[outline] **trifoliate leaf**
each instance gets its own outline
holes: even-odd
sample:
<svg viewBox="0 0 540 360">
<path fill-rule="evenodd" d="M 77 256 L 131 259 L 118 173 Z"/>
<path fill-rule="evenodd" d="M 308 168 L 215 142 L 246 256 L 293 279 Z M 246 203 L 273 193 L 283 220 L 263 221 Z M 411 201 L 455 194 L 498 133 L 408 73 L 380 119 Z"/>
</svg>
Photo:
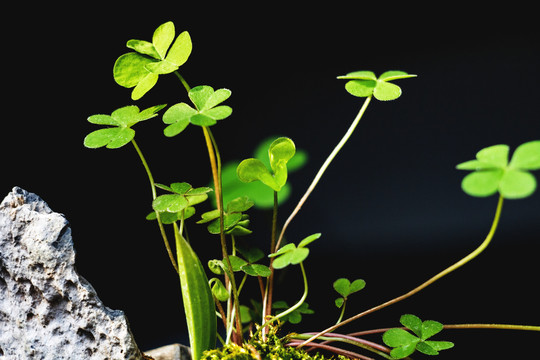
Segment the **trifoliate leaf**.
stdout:
<svg viewBox="0 0 540 360">
<path fill-rule="evenodd" d="M 187 32 L 182 32 L 170 47 L 174 39 L 175 31 L 173 22 L 168 22 L 159 26 L 154 32 L 151 44 L 147 41 L 134 39 L 127 42 L 127 47 L 135 51 L 121 56 L 116 60 L 113 70 L 113 75 L 116 82 L 120 85 L 127 88 L 134 88 L 131 96 L 133 100 L 138 100 L 157 84 L 158 75 L 171 73 L 175 71 L 186 62 L 191 52 L 192 46 L 190 37 Z"/>
<path fill-rule="evenodd" d="M 536 190 L 536 180 L 532 174 L 527 171 L 540 169 L 540 141 L 532 141 L 521 145 L 515 150 L 510 162 L 508 161 L 509 147 L 503 144 L 491 146 L 481 150 L 476 154 L 477 159 L 458 164 L 457 168 L 461 170 L 474 170 L 474 172 L 466 176 L 462 182 L 462 188 L 468 194 L 473 196 L 482 197 L 493 195 L 498 191 L 502 197 L 509 199 L 518 199 L 530 196 Z"/>
<path fill-rule="evenodd" d="M 396 99 L 401 96 L 401 87 L 389 82 L 390 81 L 414 77 L 417 75 L 408 74 L 402 71 L 388 71 L 384 73 L 378 78 L 371 71 L 356 71 L 343 76 L 339 76 L 338 79 L 345 79 L 350 81 L 346 83 L 345 88 L 351 95 L 359 97 L 367 97 L 372 95 L 377 99 L 381 101 L 387 101 Z"/>
<path fill-rule="evenodd" d="M 97 130 L 86 136 L 84 140 L 84 145 L 89 148 L 99 148 L 105 146 L 110 149 L 115 149 L 123 146 L 130 142 L 135 137 L 135 131 L 130 128 L 139 122 L 144 121 L 157 116 L 157 112 L 167 105 L 157 105 L 141 111 L 137 106 L 126 106 L 116 110 L 110 115 L 99 114 L 90 116 L 87 120 L 91 123 L 101 125 L 110 125 L 114 127 Z"/>
</svg>

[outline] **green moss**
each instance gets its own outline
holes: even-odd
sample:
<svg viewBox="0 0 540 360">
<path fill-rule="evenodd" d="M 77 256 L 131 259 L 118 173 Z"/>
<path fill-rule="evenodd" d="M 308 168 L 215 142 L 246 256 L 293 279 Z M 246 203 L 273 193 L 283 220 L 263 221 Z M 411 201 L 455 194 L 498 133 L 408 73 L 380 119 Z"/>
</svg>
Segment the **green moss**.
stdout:
<svg viewBox="0 0 540 360">
<path fill-rule="evenodd" d="M 202 360 L 325 360 L 334 359 L 345 360 L 345 357 L 340 356 L 328 358 L 319 353 L 309 354 L 303 349 L 298 349 L 294 347 L 283 346 L 288 342 L 288 338 L 278 338 L 277 333 L 278 327 L 271 327 L 269 332 L 266 337 L 266 341 L 263 341 L 261 337 L 253 338 L 241 346 L 234 344 L 228 344 L 218 349 L 206 351 L 203 354 Z"/>
</svg>

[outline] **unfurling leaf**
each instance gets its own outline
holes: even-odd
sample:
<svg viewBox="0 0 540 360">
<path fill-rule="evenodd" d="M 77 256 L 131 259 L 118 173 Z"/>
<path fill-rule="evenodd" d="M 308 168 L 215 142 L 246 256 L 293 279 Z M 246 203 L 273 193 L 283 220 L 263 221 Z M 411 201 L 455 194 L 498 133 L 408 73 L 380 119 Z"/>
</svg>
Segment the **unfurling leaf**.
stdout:
<svg viewBox="0 0 540 360">
<path fill-rule="evenodd" d="M 252 158 L 242 161 L 237 168 L 237 175 L 240 180 L 247 183 L 255 181 L 259 181 L 278 192 L 285 186 L 287 179 L 287 164 L 296 153 L 296 149 L 294 143 L 291 139 L 284 137 L 280 137 L 271 143 L 268 150 L 268 156 L 270 165 L 272 172 L 266 167 L 262 160 Z"/>
</svg>

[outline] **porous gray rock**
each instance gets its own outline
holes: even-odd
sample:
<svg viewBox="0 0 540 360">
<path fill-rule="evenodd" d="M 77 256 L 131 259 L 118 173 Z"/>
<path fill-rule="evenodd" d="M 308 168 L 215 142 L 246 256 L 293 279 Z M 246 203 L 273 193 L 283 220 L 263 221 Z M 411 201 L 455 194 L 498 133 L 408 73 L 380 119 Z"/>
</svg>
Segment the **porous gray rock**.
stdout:
<svg viewBox="0 0 540 360">
<path fill-rule="evenodd" d="M 134 340 L 123 311 L 108 309 L 98 297 L 94 288 L 75 270 L 75 254 L 69 224 L 63 215 L 53 212 L 41 198 L 16 186 L 0 204 L 0 360 L 24 360 L 29 359 L 44 360 L 81 359 L 96 360 L 142 360 L 143 356 Z"/>
<path fill-rule="evenodd" d="M 190 348 L 184 345 L 176 343 L 176 344 L 167 345 L 159 348 L 148 351 L 145 351 L 145 355 L 149 356 L 154 360 L 191 360 L 191 353 Z"/>
</svg>

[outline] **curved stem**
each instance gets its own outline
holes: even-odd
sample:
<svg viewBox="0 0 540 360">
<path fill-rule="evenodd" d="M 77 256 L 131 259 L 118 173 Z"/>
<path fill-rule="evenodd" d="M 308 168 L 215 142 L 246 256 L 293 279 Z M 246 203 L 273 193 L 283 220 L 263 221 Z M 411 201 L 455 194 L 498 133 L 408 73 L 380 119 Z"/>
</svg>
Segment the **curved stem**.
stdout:
<svg viewBox="0 0 540 360">
<path fill-rule="evenodd" d="M 151 172 L 147 162 L 140 149 L 134 139 L 132 139 L 132 143 L 145 169 L 151 186 L 152 196 L 153 200 L 155 200 L 157 196 L 156 188 L 152 173 Z M 156 217 L 161 234 L 170 260 L 176 272 L 179 273 L 179 270 L 173 254 L 162 222 L 160 216 L 158 212 L 156 212 Z"/>
<path fill-rule="evenodd" d="M 374 307 L 358 314 L 345 320 L 340 323 L 328 328 L 304 342 L 301 346 L 302 346 L 314 340 L 318 337 L 327 333 L 333 331 L 341 326 L 349 323 L 369 314 L 377 311 L 401 301 L 417 293 L 441 278 L 457 269 L 473 259 L 486 249 L 486 247 L 490 244 L 498 225 L 502 209 L 503 201 L 503 197 L 500 195 L 498 202 L 496 211 L 491 228 L 485 239 L 479 247 L 471 253 L 453 265 L 442 271 L 417 287 L 403 295 L 395 298 L 380 305 Z"/>
<path fill-rule="evenodd" d="M 221 181 L 221 161 L 219 151 L 216 143 L 211 131 L 208 127 L 202 127 L 209 156 L 212 171 L 217 207 L 219 212 L 220 228 L 220 240 L 223 257 L 228 269 L 232 269 L 228 253 L 224 229 L 224 214 Z M 227 276 L 231 284 L 233 296 L 233 303 L 236 321 L 236 335 L 240 344 L 242 341 L 242 329 L 240 317 L 238 294 L 237 287 L 235 281 L 234 275 L 231 270 L 231 274 L 227 273 Z"/>
<path fill-rule="evenodd" d="M 332 352 L 338 354 L 345 356 L 351 359 L 371 360 L 375 360 L 373 358 L 369 357 L 350 351 L 339 348 L 324 344 L 312 344 L 313 347 L 318 348 Z M 287 344 L 287 346 L 296 346 L 302 343 L 299 341 L 292 341 Z"/>
<path fill-rule="evenodd" d="M 266 287 L 263 300 L 263 323 L 266 316 L 271 315 L 271 311 L 273 299 L 273 291 L 274 273 L 272 265 L 274 258 L 272 258 L 270 262 L 271 273 L 269 277 L 267 278 Z M 272 227 L 271 238 L 270 253 L 274 253 L 276 250 L 277 219 L 278 209 L 278 192 L 274 190 L 274 200 L 272 220 Z"/>
<path fill-rule="evenodd" d="M 536 331 L 540 332 L 540 326 L 521 325 L 503 324 L 454 324 L 452 325 L 444 325 L 444 329 L 492 329 L 513 330 L 532 331 Z"/>
<path fill-rule="evenodd" d="M 256 337 L 260 331 L 276 320 L 287 315 L 291 313 L 300 307 L 304 302 L 307 297 L 308 293 L 308 283 L 306 274 L 305 269 L 302 262 L 299 263 L 301 269 L 303 278 L 304 286 L 304 292 L 301 298 L 295 305 L 284 311 L 272 317 L 265 322 L 256 332 L 251 338 L 256 338 Z"/>
<path fill-rule="evenodd" d="M 189 92 L 191 89 L 187 82 L 186 81 L 181 75 L 178 71 L 174 71 L 174 73 L 179 79 L 186 90 L 189 94 Z"/>
<path fill-rule="evenodd" d="M 308 198 L 333 160 L 348 140 L 354 131 L 368 106 L 372 97 L 370 96 L 365 99 L 364 103 L 359 112 L 353 121 L 347 132 L 328 157 L 316 175 L 308 189 L 284 224 L 275 248 L 276 252 L 279 248 L 287 228 Z"/>
</svg>

